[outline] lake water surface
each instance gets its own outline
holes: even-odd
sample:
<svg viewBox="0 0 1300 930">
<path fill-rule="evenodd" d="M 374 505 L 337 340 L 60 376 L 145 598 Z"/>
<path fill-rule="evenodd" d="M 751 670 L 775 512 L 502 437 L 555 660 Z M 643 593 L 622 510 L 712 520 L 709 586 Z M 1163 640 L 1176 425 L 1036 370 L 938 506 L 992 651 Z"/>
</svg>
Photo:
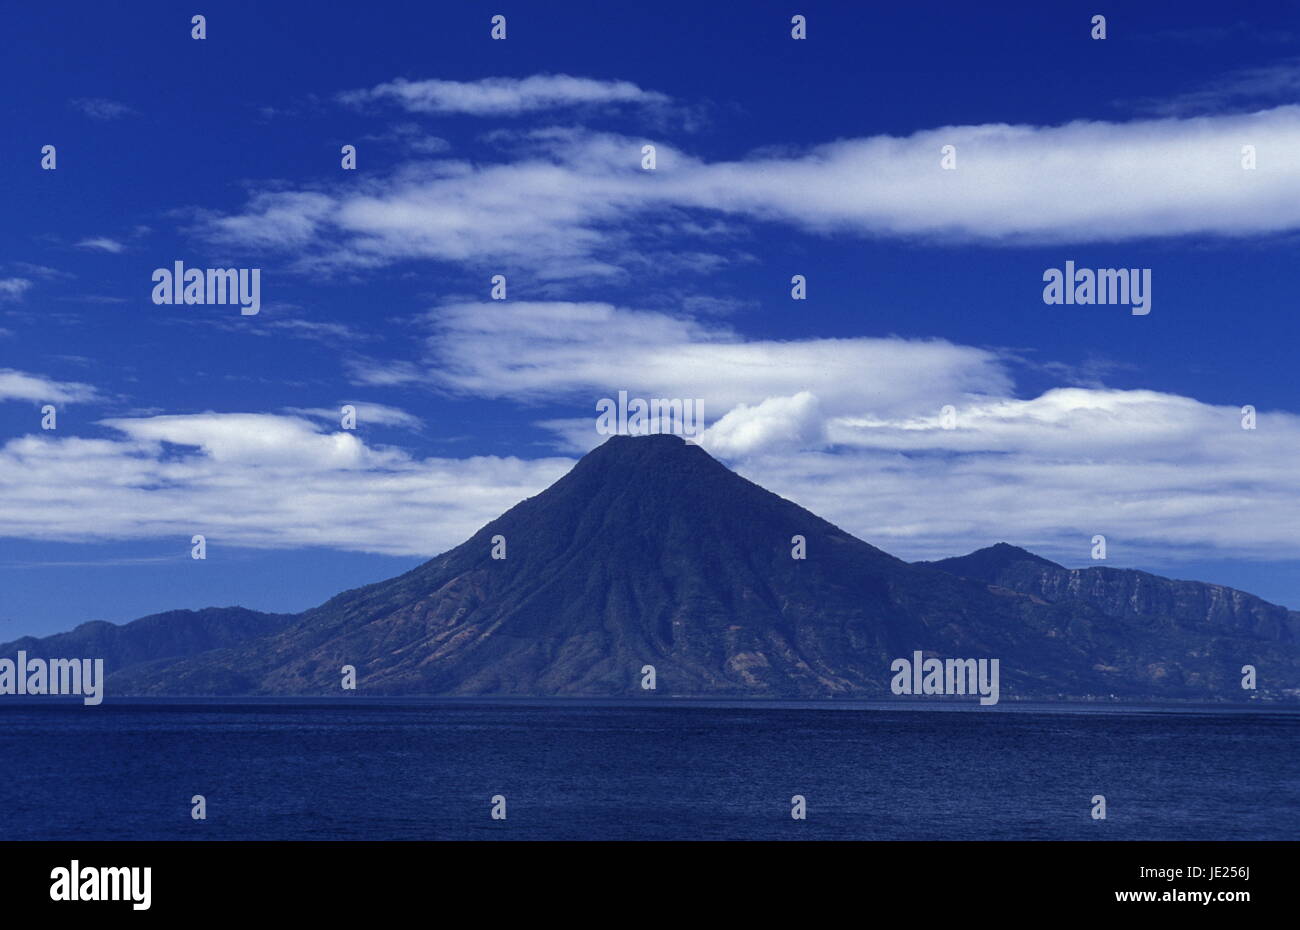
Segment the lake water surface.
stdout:
<svg viewBox="0 0 1300 930">
<path fill-rule="evenodd" d="M 109 700 L 100 706 L 0 703 L 0 839 L 618 839 L 1072 839 L 1217 840 L 1300 839 L 1300 710 L 1013 705 L 818 704 L 554 701 L 321 701 L 127 702 Z M 807 820 L 790 818 L 792 795 L 806 797 Z M 207 820 L 191 819 L 192 796 L 206 797 Z M 1092 797 L 1106 797 L 1107 820 L 1091 819 Z M 506 797 L 506 820 L 489 816 L 495 794 Z"/>
</svg>

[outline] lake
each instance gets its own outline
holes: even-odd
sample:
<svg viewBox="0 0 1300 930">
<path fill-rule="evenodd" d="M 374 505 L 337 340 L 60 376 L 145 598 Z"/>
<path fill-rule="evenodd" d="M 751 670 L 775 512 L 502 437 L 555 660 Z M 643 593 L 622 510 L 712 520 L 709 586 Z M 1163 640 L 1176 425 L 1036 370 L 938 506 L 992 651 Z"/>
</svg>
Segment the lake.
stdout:
<svg viewBox="0 0 1300 930">
<path fill-rule="evenodd" d="M 1300 710 L 1215 708 L 871 703 L 753 703 L 642 701 L 277 700 L 137 702 L 109 699 L 103 705 L 0 703 L 0 839 L 253 839 L 257 840 L 710 839 L 937 840 L 1016 839 L 1251 840 L 1300 838 Z M 807 820 L 791 819 L 793 795 L 806 798 Z M 191 819 L 192 796 L 205 797 L 207 820 Z M 1105 795 L 1107 819 L 1092 819 L 1092 797 Z M 505 796 L 506 820 L 491 819 L 492 797 Z"/>
</svg>

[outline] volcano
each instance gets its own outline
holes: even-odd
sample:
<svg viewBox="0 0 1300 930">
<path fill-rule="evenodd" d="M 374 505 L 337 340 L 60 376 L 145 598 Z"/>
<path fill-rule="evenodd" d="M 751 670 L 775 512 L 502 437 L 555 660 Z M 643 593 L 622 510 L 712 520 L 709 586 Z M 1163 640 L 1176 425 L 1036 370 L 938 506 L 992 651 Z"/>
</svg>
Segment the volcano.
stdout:
<svg viewBox="0 0 1300 930">
<path fill-rule="evenodd" d="M 1057 698 L 1111 695 L 1165 699 L 1243 699 L 1242 665 L 1259 666 L 1262 692 L 1281 697 L 1300 683 L 1296 628 L 1285 609 L 1254 599 L 1282 619 L 1247 623 L 1213 610 L 1194 622 L 1155 598 L 1150 617 L 1104 597 L 1074 596 L 1063 567 L 1008 545 L 944 563 L 906 563 L 732 472 L 696 445 L 668 435 L 611 437 L 547 490 L 516 505 L 461 545 L 396 578 L 343 593 L 322 605 L 211 648 L 136 659 L 108 674 L 109 695 L 340 695 L 343 666 L 355 668 L 358 695 L 642 696 L 646 694 L 761 698 L 890 697 L 891 661 L 921 652 L 928 657 L 999 658 L 1003 697 Z M 642 690 L 643 667 L 655 667 L 656 691 Z M 39 640 L 25 640 L 27 653 L 40 655 Z"/>
</svg>

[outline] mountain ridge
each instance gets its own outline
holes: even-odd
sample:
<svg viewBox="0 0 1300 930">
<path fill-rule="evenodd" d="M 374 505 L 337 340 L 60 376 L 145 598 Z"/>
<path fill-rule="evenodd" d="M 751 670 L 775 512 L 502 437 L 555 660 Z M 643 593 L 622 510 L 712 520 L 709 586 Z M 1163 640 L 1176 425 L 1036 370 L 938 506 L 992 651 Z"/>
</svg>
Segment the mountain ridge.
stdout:
<svg viewBox="0 0 1300 930">
<path fill-rule="evenodd" d="M 1166 618 L 1170 623 L 1204 631 L 1222 631 L 1226 625 L 1242 634 L 1292 644 L 1300 643 L 1300 613 L 1246 592 L 1213 583 L 1168 578 L 1136 569 L 1123 569 L 1100 565 L 1072 570 L 1008 544 L 1000 543 L 966 555 L 922 564 L 1056 603 L 1081 600 L 1117 618 L 1144 621 L 1157 616 Z"/>
<path fill-rule="evenodd" d="M 270 613 L 235 607 L 211 607 L 194 610 L 181 609 L 151 614 L 123 624 L 114 624 L 103 620 L 87 621 L 68 631 L 44 637 L 25 636 L 0 645 L 0 656 L 13 656 L 20 650 L 43 657 L 95 657 L 104 659 L 107 667 L 128 667 L 142 663 L 154 663 L 185 658 L 281 630 L 299 615 Z"/>
<path fill-rule="evenodd" d="M 351 589 L 260 633 L 254 625 L 210 650 L 113 668 L 108 681 L 111 694 L 170 695 L 339 694 L 342 667 L 355 667 L 359 693 L 398 695 L 639 696 L 643 666 L 654 665 L 661 695 L 779 698 L 890 697 L 891 660 L 914 655 L 1000 658 L 1006 697 L 1084 697 L 1110 694 L 1173 699 L 1240 699 L 1240 667 L 1263 663 L 1273 694 L 1300 685 L 1300 665 L 1290 627 L 1262 614 L 1259 623 L 1208 628 L 1177 612 L 1167 618 L 1112 616 L 1094 599 L 1046 583 L 1072 571 L 1008 544 L 936 563 L 908 564 L 731 471 L 699 447 L 672 436 L 616 437 L 591 452 L 549 488 L 516 504 L 460 545 L 393 579 Z"/>
</svg>

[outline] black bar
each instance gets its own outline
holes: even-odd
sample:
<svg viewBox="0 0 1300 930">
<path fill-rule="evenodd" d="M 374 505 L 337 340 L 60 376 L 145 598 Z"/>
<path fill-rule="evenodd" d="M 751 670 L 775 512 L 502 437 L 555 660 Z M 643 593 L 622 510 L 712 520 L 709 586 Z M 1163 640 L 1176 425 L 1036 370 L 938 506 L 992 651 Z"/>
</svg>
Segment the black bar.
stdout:
<svg viewBox="0 0 1300 930">
<path fill-rule="evenodd" d="M 373 919 L 412 908 L 440 922 L 490 916 L 518 907 L 531 908 L 540 920 L 551 910 L 603 920 L 677 921 L 692 898 L 708 909 L 763 914 L 823 910 L 832 902 L 868 919 L 902 908 L 924 915 L 1062 915 L 1099 910 L 1175 915 L 1198 909 L 1230 918 L 1244 905 L 1285 906 L 1295 895 L 1286 885 L 1298 844 L 1285 842 L 1213 843 L 1140 842 L 638 843 L 470 842 L 466 843 L 42 842 L 0 844 L 2 902 L 7 916 L 35 910 L 49 916 L 152 918 L 278 916 Z M 79 867 L 150 867 L 149 909 L 137 911 L 130 901 L 53 901 L 51 873 L 75 861 Z M 1190 894 L 1248 894 L 1246 900 L 1188 900 Z M 1154 901 L 1117 900 L 1128 892 L 1154 893 Z"/>
</svg>

